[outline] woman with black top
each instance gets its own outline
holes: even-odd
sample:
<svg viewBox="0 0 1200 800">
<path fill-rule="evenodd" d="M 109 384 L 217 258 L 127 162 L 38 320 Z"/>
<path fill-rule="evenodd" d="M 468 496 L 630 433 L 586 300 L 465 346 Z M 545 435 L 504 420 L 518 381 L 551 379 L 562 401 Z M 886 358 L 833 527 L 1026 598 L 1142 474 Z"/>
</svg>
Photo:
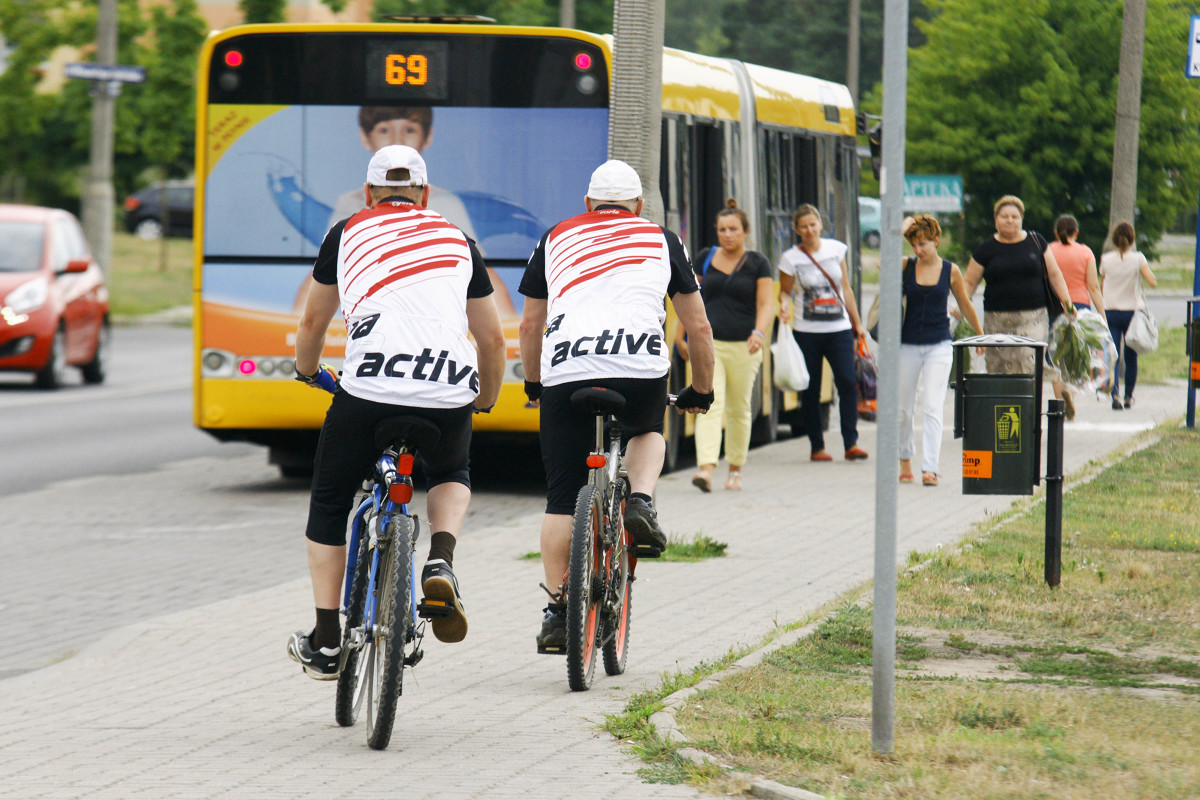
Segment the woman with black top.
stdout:
<svg viewBox="0 0 1200 800">
<path fill-rule="evenodd" d="M 715 398 L 707 414 L 697 416 L 695 430 L 698 469 L 691 482 L 705 492 L 711 491 L 713 474 L 720 456 L 723 422 L 725 434 L 725 455 L 729 465 L 725 489 L 742 489 L 741 471 L 748 454 L 751 425 L 751 401 L 755 378 L 764 358 L 762 351 L 773 315 L 771 265 L 762 254 L 746 249 L 745 242 L 749 229 L 749 217 L 731 199 L 715 218 L 719 246 L 700 252 L 693 264 L 701 284 L 701 293 L 713 332 L 716 357 L 714 384 Z M 687 345 L 682 336 L 682 326 L 677 326 L 676 346 L 685 361 L 688 357 Z"/>
<path fill-rule="evenodd" d="M 899 360 L 899 431 L 900 483 L 913 483 L 912 459 L 915 453 L 914 412 L 918 388 L 923 391 L 922 426 L 922 483 L 926 486 L 937 486 L 939 474 L 939 459 L 942 437 L 944 405 L 953 358 L 948 312 L 948 297 L 953 294 L 960 312 L 978 334 L 982 328 L 964 286 L 963 278 L 958 266 L 938 254 L 941 229 L 936 219 L 930 215 L 919 214 L 905 220 L 902 228 L 915 256 L 903 261 L 902 283 L 905 308 L 902 324 Z"/>
<path fill-rule="evenodd" d="M 986 281 L 984 293 L 984 333 L 1018 335 L 1044 342 L 1048 341 L 1049 323 L 1043 274 L 1048 277 L 1050 285 L 1068 313 L 1075 314 L 1067 285 L 1046 240 L 1034 233 L 1023 229 L 1024 205 L 1019 198 L 1007 194 L 994 204 L 995 233 L 976 248 L 964 276 L 968 298 L 972 296 L 980 281 Z M 1036 351 L 1029 347 L 988 347 L 986 351 L 987 371 L 994 374 L 1034 374 Z M 1059 385 L 1057 370 L 1048 368 L 1045 375 Z"/>
</svg>

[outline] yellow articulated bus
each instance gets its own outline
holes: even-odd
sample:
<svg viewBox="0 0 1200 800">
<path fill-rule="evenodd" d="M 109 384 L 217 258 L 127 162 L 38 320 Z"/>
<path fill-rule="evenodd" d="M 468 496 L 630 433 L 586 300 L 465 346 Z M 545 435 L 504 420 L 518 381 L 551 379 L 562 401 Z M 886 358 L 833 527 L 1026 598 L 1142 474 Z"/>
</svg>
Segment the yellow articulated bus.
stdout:
<svg viewBox="0 0 1200 800">
<path fill-rule="evenodd" d="M 243 26 L 211 34 L 202 52 L 198 86 L 194 298 L 194 423 L 218 439 L 263 443 L 285 475 L 306 473 L 329 397 L 292 381 L 294 337 L 313 260 L 329 226 L 360 209 L 366 164 L 377 147 L 400 142 L 420 149 L 429 166 L 432 207 L 477 241 L 488 265 L 509 338 L 505 384 L 494 412 L 474 418 L 479 435 L 536 434 L 539 413 L 526 405 L 516 332 L 523 301 L 517 290 L 526 261 L 543 232 L 557 221 L 580 212 L 590 171 L 607 157 L 612 38 L 573 30 L 446 22 Z M 664 49 L 661 188 L 669 227 L 679 232 L 692 253 L 715 242 L 714 216 L 731 196 L 752 218 L 751 246 L 766 253 L 773 263 L 793 241 L 789 214 L 801 202 L 815 203 L 833 225 L 828 234 L 850 243 L 857 262 L 857 164 L 854 111 L 846 88 L 798 74 Z M 795 399 L 770 390 L 769 364 L 760 397 L 756 440 L 773 440 L 780 412 L 795 405 Z M 324 361 L 338 366 L 346 333 L 340 318 L 330 328 Z M 686 422 L 671 419 L 668 467 L 674 466 Z M 675 382 L 681 387 L 686 370 L 677 362 Z"/>
</svg>

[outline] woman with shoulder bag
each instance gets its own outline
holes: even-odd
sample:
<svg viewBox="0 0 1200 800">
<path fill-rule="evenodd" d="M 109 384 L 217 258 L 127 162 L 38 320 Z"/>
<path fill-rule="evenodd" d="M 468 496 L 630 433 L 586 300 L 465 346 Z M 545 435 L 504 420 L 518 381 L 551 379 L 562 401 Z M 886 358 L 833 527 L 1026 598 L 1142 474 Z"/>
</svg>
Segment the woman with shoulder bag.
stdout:
<svg viewBox="0 0 1200 800">
<path fill-rule="evenodd" d="M 715 353 L 714 400 L 707 414 L 696 416 L 695 431 L 698 470 L 691 481 L 704 492 L 709 492 L 721 450 L 723 425 L 728 473 L 724 488 L 731 490 L 742 489 L 742 469 L 747 459 L 751 431 L 752 393 L 773 317 L 771 265 L 762 253 L 746 250 L 745 241 L 750 227 L 748 217 L 731 198 L 715 219 L 719 245 L 698 254 L 694 266 L 701 284 L 701 294 L 713 332 Z M 688 351 L 682 326 L 677 326 L 675 344 L 682 358 L 687 361 Z"/>
<path fill-rule="evenodd" d="M 1065 311 L 1073 317 L 1075 312 L 1067 284 L 1047 242 L 1039 234 L 1023 229 L 1024 206 L 1020 198 L 1007 194 L 994 204 L 994 218 L 996 233 L 977 246 L 964 275 L 966 293 L 970 298 L 981 280 L 985 281 L 984 300 L 984 329 L 986 334 L 1006 334 L 1023 336 L 1042 342 L 1048 342 L 1049 316 L 1047 308 L 1047 282 Z M 986 351 L 987 371 L 994 374 L 1034 374 L 1036 351 L 1028 347 L 988 347 Z M 1074 401 L 1054 367 L 1047 367 L 1044 373 L 1051 381 L 1057 398 L 1064 400 L 1067 419 L 1074 418 Z"/>
<path fill-rule="evenodd" d="M 838 395 L 842 437 L 847 461 L 868 459 L 868 453 L 857 445 L 857 425 L 858 413 L 855 350 L 857 340 L 865 338 L 866 332 L 860 320 L 845 261 L 847 246 L 838 240 L 821 238 L 822 226 L 820 213 L 813 205 L 801 204 L 793 214 L 793 227 L 799 238 L 799 243 L 783 253 L 780 263 L 780 322 L 791 323 L 793 335 L 803 354 L 810 377 L 809 387 L 802 394 L 802 417 L 811 446 L 810 461 L 830 462 L 834 459 L 825 449 L 820 410 L 823 359 L 829 361 Z"/>
<path fill-rule="evenodd" d="M 1129 409 L 1133 404 L 1133 392 L 1136 384 L 1138 368 L 1138 353 L 1123 340 L 1138 306 L 1142 278 L 1152 287 L 1157 287 L 1156 277 L 1149 267 L 1145 256 L 1133 248 L 1136 240 L 1135 230 L 1129 221 L 1120 221 L 1113 229 L 1111 237 L 1115 249 L 1102 255 L 1099 270 L 1107 321 L 1114 342 L 1125 363 L 1125 384 L 1123 405 L 1119 398 L 1119 379 L 1114 368 L 1111 396 L 1113 410 Z"/>
</svg>

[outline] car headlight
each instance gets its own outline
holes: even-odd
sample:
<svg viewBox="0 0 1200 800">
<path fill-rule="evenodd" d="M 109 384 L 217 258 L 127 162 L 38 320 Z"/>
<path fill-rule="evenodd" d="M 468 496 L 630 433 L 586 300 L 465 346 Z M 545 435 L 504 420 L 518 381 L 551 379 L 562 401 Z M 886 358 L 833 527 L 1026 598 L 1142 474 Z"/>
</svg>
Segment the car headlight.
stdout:
<svg viewBox="0 0 1200 800">
<path fill-rule="evenodd" d="M 44 277 L 39 277 L 23 284 L 9 293 L 5 299 L 5 305 L 18 314 L 31 312 L 39 308 L 46 302 L 48 295 L 48 283 Z"/>
</svg>

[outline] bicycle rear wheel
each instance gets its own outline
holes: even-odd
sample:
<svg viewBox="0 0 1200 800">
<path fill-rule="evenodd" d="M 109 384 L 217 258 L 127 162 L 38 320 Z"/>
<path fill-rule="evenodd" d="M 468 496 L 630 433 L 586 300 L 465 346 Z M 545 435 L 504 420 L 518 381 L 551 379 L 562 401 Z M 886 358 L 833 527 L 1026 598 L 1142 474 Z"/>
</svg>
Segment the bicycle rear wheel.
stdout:
<svg viewBox="0 0 1200 800">
<path fill-rule="evenodd" d="M 567 588 L 567 669 L 570 688 L 575 691 L 588 690 L 592 681 L 595 666 L 600 612 L 599 594 L 603 587 L 601 578 L 603 529 L 601 510 L 594 485 L 587 485 L 580 490 L 574 514 Z"/>
<path fill-rule="evenodd" d="M 346 727 L 355 725 L 364 694 L 358 690 L 360 684 L 364 684 L 365 670 L 368 660 L 362 657 L 367 634 L 362 630 L 371 560 L 371 551 L 365 530 L 360 537 L 352 587 L 349 597 L 342 642 L 343 661 L 337 684 L 335 707 L 335 719 L 339 725 Z"/>
<path fill-rule="evenodd" d="M 370 656 L 373 660 L 367 710 L 368 745 L 373 749 L 385 749 L 389 743 L 402 686 L 405 646 L 412 625 L 411 584 L 414 527 L 411 517 L 396 515 L 389 526 L 390 540 L 384 546 L 380 561 L 380 575 L 377 581 L 377 631 L 374 636 Z"/>
<path fill-rule="evenodd" d="M 628 494 L 628 485 L 624 479 L 619 479 L 614 483 L 609 512 L 609 520 L 612 546 L 606 557 L 610 565 L 605 588 L 605 605 L 601 635 L 604 666 L 607 675 L 617 675 L 624 673 L 628 651 L 631 600 L 632 576 L 630 550 L 633 546 L 631 537 L 625 529 L 623 520 L 625 504 Z"/>
</svg>

